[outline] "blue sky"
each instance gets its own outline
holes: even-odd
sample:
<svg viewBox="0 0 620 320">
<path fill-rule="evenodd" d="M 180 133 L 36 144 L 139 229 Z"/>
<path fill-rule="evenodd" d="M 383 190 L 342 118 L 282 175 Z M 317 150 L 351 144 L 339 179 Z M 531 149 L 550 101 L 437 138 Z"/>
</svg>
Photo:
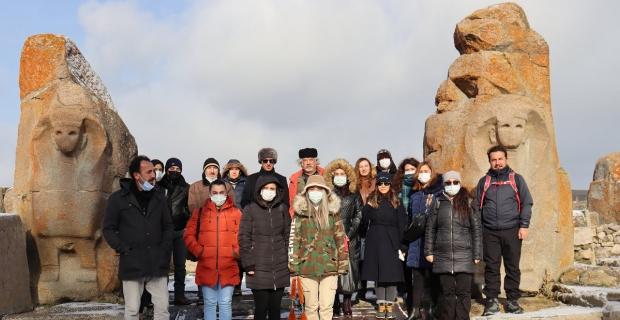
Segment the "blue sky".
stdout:
<svg viewBox="0 0 620 320">
<path fill-rule="evenodd" d="M 140 152 L 158 158 L 179 157 L 184 162 L 185 174 L 189 181 L 198 180 L 203 159 L 213 156 L 224 163 L 231 158 L 239 158 L 252 171 L 257 170 L 256 152 L 260 147 L 271 146 L 279 150 L 281 159 L 276 169 L 286 175 L 296 170 L 294 161 L 299 147 L 316 146 L 324 163 L 339 156 L 353 161 L 362 155 L 374 159 L 377 150 L 387 147 L 398 161 L 406 156 L 421 158 L 425 119 L 435 111 L 434 96 L 450 65 L 458 56 L 452 37 L 455 24 L 471 12 L 497 2 L 488 0 L 466 1 L 241 1 L 3 1 L 0 12 L 1 47 L 0 56 L 0 186 L 12 185 L 19 109 L 18 71 L 21 48 L 27 36 L 42 33 L 58 33 L 71 37 L 106 84 L 120 114 L 138 143 Z M 586 2 L 580 1 L 546 2 L 526 0 L 517 2 L 524 8 L 531 26 L 548 41 L 551 53 L 552 106 L 560 161 L 570 175 L 574 189 L 587 189 L 598 157 L 618 150 L 620 136 L 615 134 L 618 113 L 616 103 L 619 42 L 614 40 L 620 27 L 616 14 L 620 5 L 615 2 Z M 399 134 L 381 133 L 375 123 L 387 123 L 400 130 Z M 307 136 L 319 127 L 321 134 Z"/>
</svg>

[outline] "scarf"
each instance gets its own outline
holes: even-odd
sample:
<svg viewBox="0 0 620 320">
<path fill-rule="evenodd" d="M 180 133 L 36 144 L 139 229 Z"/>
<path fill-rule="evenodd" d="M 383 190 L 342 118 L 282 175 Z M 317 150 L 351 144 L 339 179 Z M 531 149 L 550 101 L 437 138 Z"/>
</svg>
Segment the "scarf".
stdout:
<svg viewBox="0 0 620 320">
<path fill-rule="evenodd" d="M 409 195 L 414 184 L 413 178 L 409 176 L 409 178 L 405 177 L 403 180 L 400 194 L 398 196 L 401 200 L 405 208 L 407 214 L 409 215 L 410 212 L 409 203 L 410 200 Z"/>
</svg>

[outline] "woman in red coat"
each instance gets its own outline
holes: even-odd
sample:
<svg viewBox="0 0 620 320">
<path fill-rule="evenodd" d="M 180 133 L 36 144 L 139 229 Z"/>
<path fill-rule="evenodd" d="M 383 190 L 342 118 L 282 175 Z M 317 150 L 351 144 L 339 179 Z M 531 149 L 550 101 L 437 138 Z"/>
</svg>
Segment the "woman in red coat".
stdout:
<svg viewBox="0 0 620 320">
<path fill-rule="evenodd" d="M 231 305 L 234 286 L 240 283 L 238 263 L 239 255 L 238 235 L 241 216 L 241 211 L 235 207 L 234 199 L 228 197 L 224 181 L 218 179 L 211 183 L 210 197 L 202 208 L 196 209 L 187 225 L 184 240 L 189 251 L 199 259 L 196 271 L 196 284 L 201 285 L 204 297 L 204 320 L 216 320 L 216 307 L 219 303 L 219 315 L 221 320 L 229 320 L 233 317 Z M 198 222 L 200 218 L 200 229 L 197 240 L 196 235 Z"/>
</svg>

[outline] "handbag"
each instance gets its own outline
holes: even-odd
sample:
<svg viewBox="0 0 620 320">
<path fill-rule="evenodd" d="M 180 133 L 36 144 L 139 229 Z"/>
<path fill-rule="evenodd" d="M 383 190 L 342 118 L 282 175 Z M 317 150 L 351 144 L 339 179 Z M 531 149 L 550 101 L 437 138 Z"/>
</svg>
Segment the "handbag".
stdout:
<svg viewBox="0 0 620 320">
<path fill-rule="evenodd" d="M 299 302 L 302 307 L 302 311 L 300 315 L 299 320 L 307 320 L 307 317 L 305 313 L 305 301 L 303 293 L 303 289 L 300 276 L 297 276 L 292 279 L 290 294 L 291 304 L 288 320 L 298 320 L 295 312 L 295 308 L 294 303 L 296 295 L 299 299 Z"/>
<path fill-rule="evenodd" d="M 358 291 L 360 287 L 360 278 L 359 265 L 352 263 L 349 259 L 349 264 L 348 273 L 345 275 L 339 275 L 338 280 L 337 294 L 352 294 Z"/>
<path fill-rule="evenodd" d="M 424 213 L 420 213 L 413 218 L 407 225 L 404 232 L 403 237 L 403 241 L 407 243 L 413 242 L 417 240 L 423 236 L 425 232 L 425 227 L 428 213 L 428 209 L 431 203 L 433 198 L 433 194 L 429 194 L 426 201 L 425 211 Z"/>
<path fill-rule="evenodd" d="M 199 210 L 199 212 L 197 220 L 196 237 L 196 241 L 198 241 L 200 230 L 200 220 L 202 211 L 202 207 L 200 207 Z M 187 249 L 186 261 L 187 260 L 194 262 L 197 262 L 198 260 L 199 259 L 195 256 Z"/>
</svg>

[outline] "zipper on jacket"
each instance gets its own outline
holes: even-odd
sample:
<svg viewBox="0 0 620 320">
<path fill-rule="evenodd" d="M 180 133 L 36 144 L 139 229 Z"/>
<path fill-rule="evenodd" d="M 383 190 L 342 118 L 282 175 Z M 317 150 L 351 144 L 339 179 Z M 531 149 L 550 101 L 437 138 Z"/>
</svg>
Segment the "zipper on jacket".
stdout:
<svg viewBox="0 0 620 320">
<path fill-rule="evenodd" d="M 273 254 L 274 250 L 273 231 L 273 217 L 271 213 L 271 206 L 269 209 L 270 220 L 271 222 L 271 230 L 272 236 L 270 237 L 271 239 L 271 244 L 272 250 L 271 248 L 272 255 L 271 253 L 272 263 L 272 273 L 274 281 L 274 290 L 277 290 L 276 285 L 275 266 L 274 256 Z"/>
<path fill-rule="evenodd" d="M 216 263 L 215 265 L 216 273 L 218 273 L 219 251 L 219 217 L 220 209 L 215 208 L 217 209 L 216 218 Z"/>
<path fill-rule="evenodd" d="M 452 274 L 454 274 L 454 251 L 453 232 L 453 205 L 451 200 L 450 211 L 450 221 L 451 241 L 451 254 L 452 270 Z M 436 200 L 439 201 L 439 199 Z"/>
</svg>

